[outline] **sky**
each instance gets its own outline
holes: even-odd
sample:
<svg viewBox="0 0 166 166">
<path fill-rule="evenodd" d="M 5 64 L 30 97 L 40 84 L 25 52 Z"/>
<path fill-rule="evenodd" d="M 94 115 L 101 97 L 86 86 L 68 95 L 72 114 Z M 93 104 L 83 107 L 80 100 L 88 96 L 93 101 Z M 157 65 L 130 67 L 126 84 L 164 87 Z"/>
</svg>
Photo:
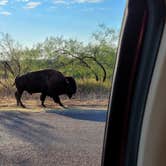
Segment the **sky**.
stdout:
<svg viewBox="0 0 166 166">
<path fill-rule="evenodd" d="M 125 0 L 0 0 L 0 32 L 8 33 L 17 41 L 18 41 L 25 46 L 31 46 L 35 43 L 44 41 L 45 38 L 51 36 L 64 36 L 64 38 L 72 38 L 77 39 L 84 42 L 88 42 L 90 39 L 90 35 L 97 30 L 99 24 L 103 24 L 120 32 L 121 23 L 126 2 Z"/>
</svg>

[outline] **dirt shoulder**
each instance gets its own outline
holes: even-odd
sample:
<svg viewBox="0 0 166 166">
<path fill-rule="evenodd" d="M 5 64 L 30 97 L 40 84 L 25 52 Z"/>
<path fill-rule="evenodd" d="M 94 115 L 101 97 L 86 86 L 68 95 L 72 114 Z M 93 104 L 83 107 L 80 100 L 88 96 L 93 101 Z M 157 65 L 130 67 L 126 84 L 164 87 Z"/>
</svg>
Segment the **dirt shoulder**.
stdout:
<svg viewBox="0 0 166 166">
<path fill-rule="evenodd" d="M 42 107 L 39 99 L 34 99 L 22 100 L 23 102 L 26 106 L 26 108 L 24 108 L 16 106 L 16 102 L 14 98 L 1 97 L 0 100 L 0 111 L 4 111 L 15 110 L 19 111 L 36 112 L 40 112 L 47 109 L 64 109 L 57 104 L 53 102 L 51 98 L 47 98 L 45 104 L 48 107 L 44 108 Z M 107 109 L 108 101 L 107 99 L 102 99 L 104 100 L 99 99 L 85 100 L 86 99 L 82 100 L 72 99 L 73 100 L 62 99 L 63 104 L 69 108 L 82 109 L 82 108 L 86 110 L 92 109 L 101 110 L 105 110 Z"/>
</svg>

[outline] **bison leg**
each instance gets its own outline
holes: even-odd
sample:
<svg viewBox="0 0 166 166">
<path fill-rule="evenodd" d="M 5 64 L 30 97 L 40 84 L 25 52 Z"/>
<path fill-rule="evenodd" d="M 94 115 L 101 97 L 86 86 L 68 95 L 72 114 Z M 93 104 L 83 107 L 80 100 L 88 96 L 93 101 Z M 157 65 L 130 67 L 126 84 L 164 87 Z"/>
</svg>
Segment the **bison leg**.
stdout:
<svg viewBox="0 0 166 166">
<path fill-rule="evenodd" d="M 46 99 L 46 95 L 42 93 L 40 97 L 41 103 L 42 106 L 45 107 L 46 107 L 44 103 L 45 99 Z"/>
<path fill-rule="evenodd" d="M 19 102 L 20 104 L 18 96 L 18 92 L 16 90 L 15 95 L 15 97 L 17 102 L 17 106 L 19 106 Z"/>
<path fill-rule="evenodd" d="M 59 96 L 54 96 L 56 97 L 53 97 L 54 102 L 57 103 L 64 108 L 66 107 L 61 103 Z"/>
<path fill-rule="evenodd" d="M 20 102 L 20 105 L 24 108 L 25 108 L 25 104 L 24 106 L 21 100 L 21 98 L 23 91 L 17 91 L 15 94 L 18 106 Z"/>
</svg>

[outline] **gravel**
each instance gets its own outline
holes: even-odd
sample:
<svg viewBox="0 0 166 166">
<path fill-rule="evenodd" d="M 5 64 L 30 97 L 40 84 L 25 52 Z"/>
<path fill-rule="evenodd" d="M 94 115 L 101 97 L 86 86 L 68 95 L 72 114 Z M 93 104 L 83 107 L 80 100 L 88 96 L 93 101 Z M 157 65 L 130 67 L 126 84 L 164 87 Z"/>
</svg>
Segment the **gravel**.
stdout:
<svg viewBox="0 0 166 166">
<path fill-rule="evenodd" d="M 106 114 L 106 110 L 87 110 L 74 109 L 70 110 L 45 110 L 45 112 L 34 113 L 32 112 L 4 111 L 0 111 L 0 166 L 19 166 L 17 165 L 26 166 L 99 166 L 101 162 L 101 158 L 105 124 Z"/>
</svg>

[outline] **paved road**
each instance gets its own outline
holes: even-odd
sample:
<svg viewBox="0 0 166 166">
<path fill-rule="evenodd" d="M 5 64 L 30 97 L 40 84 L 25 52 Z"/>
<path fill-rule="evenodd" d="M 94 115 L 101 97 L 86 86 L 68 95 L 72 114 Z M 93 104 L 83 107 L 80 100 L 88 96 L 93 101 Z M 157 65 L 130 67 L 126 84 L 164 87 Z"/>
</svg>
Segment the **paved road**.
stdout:
<svg viewBox="0 0 166 166">
<path fill-rule="evenodd" d="M 0 112 L 0 166 L 15 166 L 19 165 L 24 166 L 99 166 L 101 160 L 102 144 L 104 133 L 105 120 L 106 116 L 106 111 L 102 110 L 100 111 L 90 110 L 86 111 L 82 110 L 64 110 L 66 111 L 58 110 L 54 111 L 50 109 L 49 111 L 37 113 L 29 112 L 31 113 L 25 113 L 16 111 Z"/>
</svg>

